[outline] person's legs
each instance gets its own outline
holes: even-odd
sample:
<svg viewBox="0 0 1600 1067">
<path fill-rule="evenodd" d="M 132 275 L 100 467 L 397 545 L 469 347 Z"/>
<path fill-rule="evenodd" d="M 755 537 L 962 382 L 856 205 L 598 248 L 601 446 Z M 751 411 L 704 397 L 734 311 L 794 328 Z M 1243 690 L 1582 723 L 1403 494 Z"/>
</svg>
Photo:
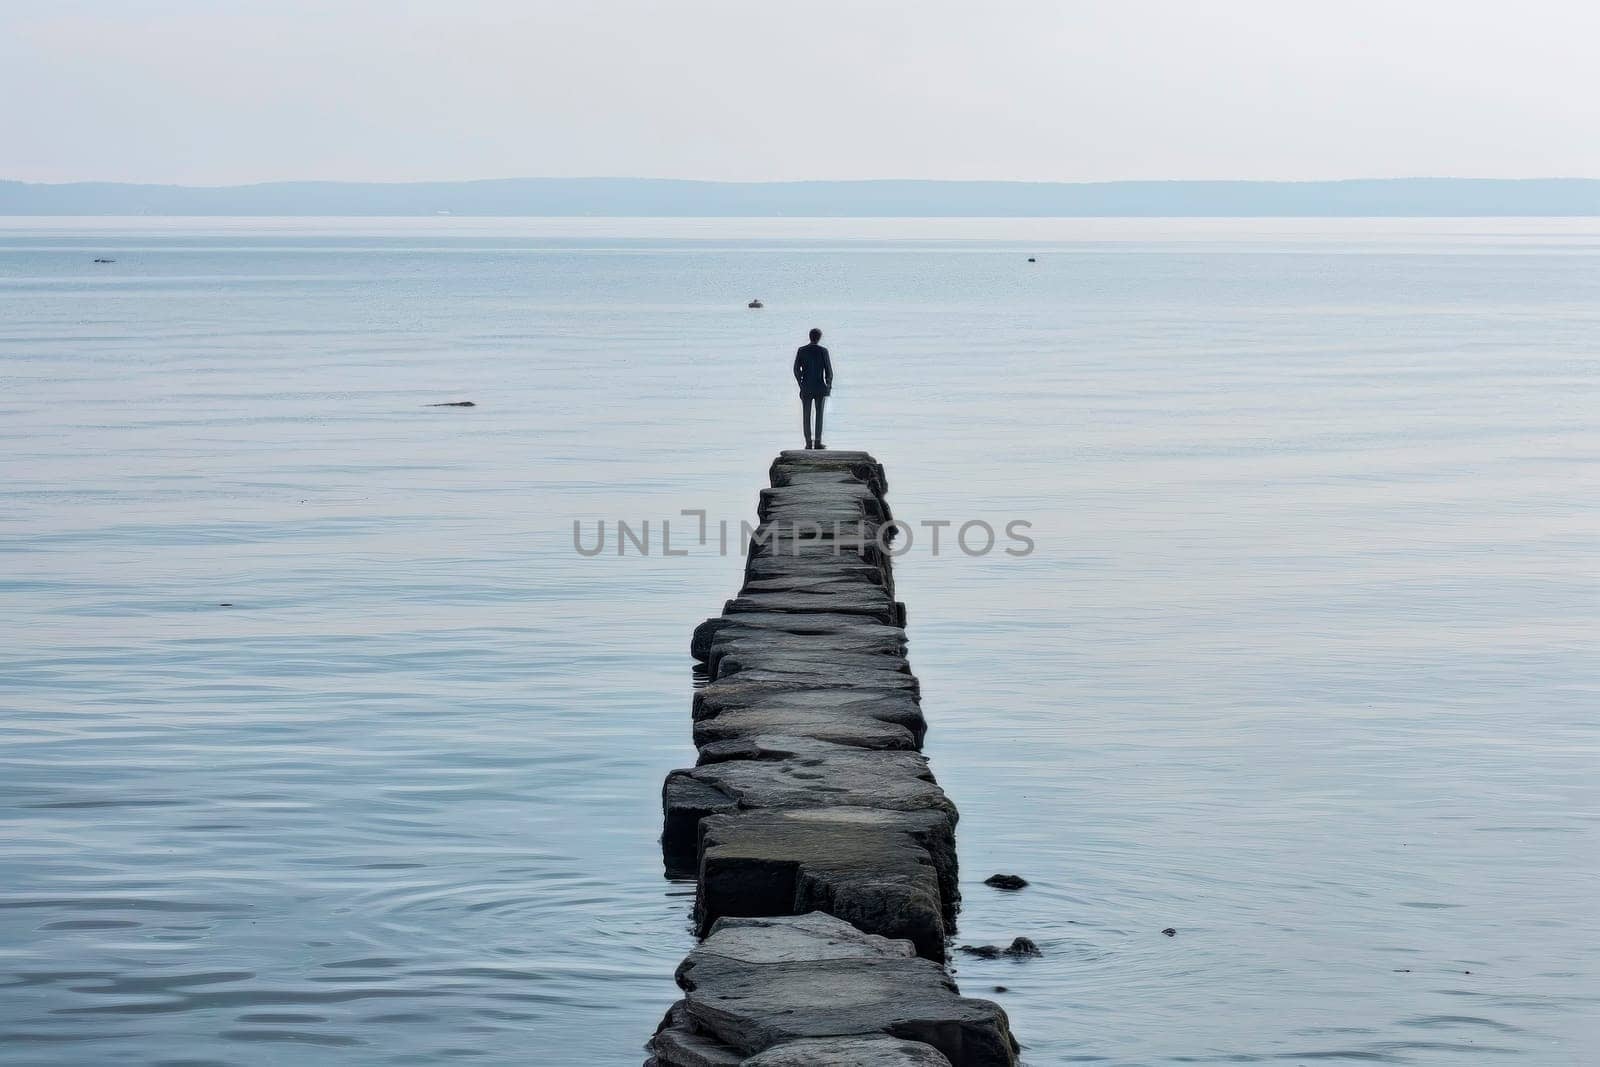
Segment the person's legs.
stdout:
<svg viewBox="0 0 1600 1067">
<path fill-rule="evenodd" d="M 802 423 L 805 442 L 808 449 L 814 445 L 811 428 L 811 413 L 813 401 L 811 397 L 802 397 Z"/>
<path fill-rule="evenodd" d="M 812 439 L 817 448 L 822 448 L 823 420 L 825 401 L 825 397 L 818 397 L 815 401 L 816 409 L 815 426 L 814 435 Z"/>
</svg>

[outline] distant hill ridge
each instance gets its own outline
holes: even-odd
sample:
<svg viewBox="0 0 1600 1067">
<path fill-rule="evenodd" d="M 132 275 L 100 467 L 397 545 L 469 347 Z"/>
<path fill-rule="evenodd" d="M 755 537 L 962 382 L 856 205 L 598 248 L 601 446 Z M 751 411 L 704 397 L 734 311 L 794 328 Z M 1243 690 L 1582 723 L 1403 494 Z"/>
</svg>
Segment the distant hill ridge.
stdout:
<svg viewBox="0 0 1600 1067">
<path fill-rule="evenodd" d="M 1243 181 L 1128 181 L 1089 183 L 905 180 L 811 181 L 750 183 L 628 178 L 518 178 L 451 182 L 377 183 L 335 182 L 278 182 L 224 187 L 99 183 L 44 184 L 0 181 L 0 215 L 423 216 L 441 214 L 475 216 L 677 216 L 919 217 L 1178 216 L 1198 217 L 1389 216 L 1600 216 L 1600 179 L 1410 178 L 1291 182 Z"/>
</svg>

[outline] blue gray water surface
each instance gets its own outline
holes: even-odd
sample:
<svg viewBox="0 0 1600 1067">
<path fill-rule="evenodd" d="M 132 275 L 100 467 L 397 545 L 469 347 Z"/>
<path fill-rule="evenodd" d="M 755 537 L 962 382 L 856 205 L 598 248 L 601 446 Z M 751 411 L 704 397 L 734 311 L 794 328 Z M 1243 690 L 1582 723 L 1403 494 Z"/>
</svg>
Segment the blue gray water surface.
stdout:
<svg viewBox="0 0 1600 1067">
<path fill-rule="evenodd" d="M 4 220 L 0 232 L 0 1060 L 8 1064 L 637 1064 L 688 946 L 690 890 L 660 878 L 657 793 L 665 771 L 690 761 L 688 631 L 737 588 L 740 563 L 709 546 L 662 558 L 659 523 L 693 507 L 734 523 L 749 516 L 770 455 L 799 436 L 787 361 L 807 326 L 824 327 L 839 375 L 827 439 L 880 456 L 905 520 L 1029 520 L 1038 549 L 1025 559 L 930 552 L 924 530 L 898 565 L 938 776 L 962 809 L 963 943 L 1034 938 L 1042 960 L 959 960 L 962 989 L 1004 1004 L 1033 1064 L 1392 1063 L 1574 1064 L 1600 1062 L 1597 879 L 1596 353 L 1600 345 L 1600 224 L 1593 220 L 843 221 L 439 220 Z M 583 559 L 572 550 L 572 522 L 652 521 L 656 552 Z M 1033 882 L 1017 895 L 980 884 L 1003 869 Z"/>
</svg>

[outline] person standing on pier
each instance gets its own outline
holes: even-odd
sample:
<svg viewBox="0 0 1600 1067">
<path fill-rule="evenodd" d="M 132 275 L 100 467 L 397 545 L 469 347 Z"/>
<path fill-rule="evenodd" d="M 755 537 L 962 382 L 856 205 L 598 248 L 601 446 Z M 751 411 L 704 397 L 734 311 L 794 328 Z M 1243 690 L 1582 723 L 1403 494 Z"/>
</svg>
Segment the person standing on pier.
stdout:
<svg viewBox="0 0 1600 1067">
<path fill-rule="evenodd" d="M 820 344 L 822 331 L 813 327 L 809 333 L 810 342 L 797 350 L 793 366 L 793 373 L 799 387 L 802 409 L 803 428 L 807 449 L 823 449 L 822 434 L 825 399 L 830 395 L 833 378 L 833 370 L 828 350 Z M 815 408 L 815 428 L 813 432 L 812 416 L 813 404 Z"/>
</svg>

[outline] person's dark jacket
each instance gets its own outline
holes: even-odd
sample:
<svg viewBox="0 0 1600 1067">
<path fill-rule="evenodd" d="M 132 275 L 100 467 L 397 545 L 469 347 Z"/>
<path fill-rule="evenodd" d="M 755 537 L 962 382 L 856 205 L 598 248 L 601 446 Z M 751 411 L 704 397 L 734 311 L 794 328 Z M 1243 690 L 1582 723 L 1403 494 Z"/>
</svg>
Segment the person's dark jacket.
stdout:
<svg viewBox="0 0 1600 1067">
<path fill-rule="evenodd" d="M 830 395 L 833 378 L 833 370 L 828 351 L 824 346 L 808 343 L 797 350 L 793 370 L 802 398 L 813 399 Z"/>
</svg>

